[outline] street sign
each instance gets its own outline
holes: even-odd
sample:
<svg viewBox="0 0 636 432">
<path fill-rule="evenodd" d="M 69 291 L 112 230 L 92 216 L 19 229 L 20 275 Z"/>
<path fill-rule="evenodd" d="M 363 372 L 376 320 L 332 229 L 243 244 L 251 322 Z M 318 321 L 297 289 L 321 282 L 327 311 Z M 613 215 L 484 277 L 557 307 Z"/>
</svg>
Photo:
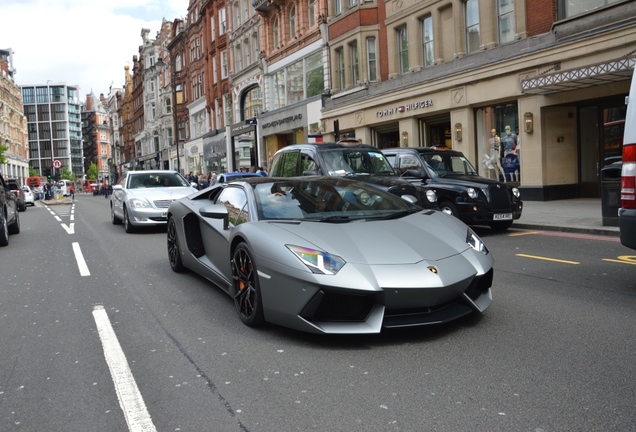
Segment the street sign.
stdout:
<svg viewBox="0 0 636 432">
<path fill-rule="evenodd" d="M 53 167 L 57 169 L 61 168 L 62 164 L 60 160 L 54 160 L 53 163 Z"/>
</svg>

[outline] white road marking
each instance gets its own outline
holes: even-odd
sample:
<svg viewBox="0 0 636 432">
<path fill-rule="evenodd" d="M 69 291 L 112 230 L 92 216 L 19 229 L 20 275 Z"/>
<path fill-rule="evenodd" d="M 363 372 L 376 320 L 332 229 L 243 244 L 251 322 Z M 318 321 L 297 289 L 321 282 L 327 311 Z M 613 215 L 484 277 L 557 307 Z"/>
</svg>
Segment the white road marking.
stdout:
<svg viewBox="0 0 636 432">
<path fill-rule="evenodd" d="M 73 242 L 72 245 L 75 256 L 80 273 L 81 276 L 90 276 L 90 272 L 86 263 L 84 259 L 83 254 L 78 242 Z"/>
<path fill-rule="evenodd" d="M 156 430 L 135 381 L 124 353 L 102 304 L 94 307 L 93 314 L 103 348 L 105 357 L 112 377 L 119 402 L 125 416 L 128 427 L 131 432 L 151 432 Z"/>
<path fill-rule="evenodd" d="M 74 223 L 70 223 L 69 225 L 71 226 L 67 226 L 66 224 L 62 223 L 62 227 L 66 230 L 68 234 L 74 234 Z"/>
</svg>

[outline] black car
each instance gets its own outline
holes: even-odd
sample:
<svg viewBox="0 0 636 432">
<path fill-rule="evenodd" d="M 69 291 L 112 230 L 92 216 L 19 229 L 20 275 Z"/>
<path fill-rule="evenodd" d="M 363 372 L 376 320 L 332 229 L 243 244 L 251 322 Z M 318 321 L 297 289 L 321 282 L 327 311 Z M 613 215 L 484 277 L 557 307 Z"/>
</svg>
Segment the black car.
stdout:
<svg viewBox="0 0 636 432">
<path fill-rule="evenodd" d="M 511 227 L 513 222 L 521 217 L 523 206 L 518 188 L 506 183 L 480 176 L 472 165 L 461 152 L 442 147 L 409 147 L 383 149 L 382 151 L 396 171 L 404 178 L 416 185 L 424 185 L 433 189 L 437 195 L 440 210 L 457 217 L 469 225 L 488 225 L 494 229 L 505 230 Z"/>
<path fill-rule="evenodd" d="M 374 146 L 362 144 L 355 140 L 346 140 L 335 143 L 319 143 L 299 144 L 287 146 L 279 150 L 274 154 L 269 175 L 273 177 L 292 177 L 314 175 L 337 176 L 350 178 L 367 183 L 401 197 L 410 196 L 414 202 L 424 208 L 437 208 L 435 192 L 429 188 L 417 188 L 409 181 L 400 179 L 380 150 Z"/>
<path fill-rule="evenodd" d="M 0 207 L 2 211 L 0 213 L 0 246 L 7 246 L 9 243 L 9 234 L 18 234 L 20 231 L 20 226 L 18 208 L 17 197 L 2 176 L 0 174 Z"/>
<path fill-rule="evenodd" d="M 26 203 L 22 192 L 21 187 L 17 179 L 7 179 L 6 183 L 9 189 L 13 191 L 16 196 L 17 200 L 18 211 L 26 211 Z"/>
</svg>

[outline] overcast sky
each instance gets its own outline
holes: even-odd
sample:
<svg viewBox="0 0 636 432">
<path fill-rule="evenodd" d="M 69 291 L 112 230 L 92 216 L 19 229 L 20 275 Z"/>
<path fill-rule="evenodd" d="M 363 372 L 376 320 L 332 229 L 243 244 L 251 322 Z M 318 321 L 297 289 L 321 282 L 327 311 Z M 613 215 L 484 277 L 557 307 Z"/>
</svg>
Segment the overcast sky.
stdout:
<svg viewBox="0 0 636 432">
<path fill-rule="evenodd" d="M 45 84 L 49 82 L 80 86 L 80 99 L 84 100 L 89 93 L 108 95 L 110 86 L 123 87 L 125 81 L 124 66 L 132 66 L 132 59 L 142 43 L 141 28 L 150 29 L 149 37 L 155 38 L 164 17 L 169 22 L 186 16 L 189 0 L 0 0 L 0 49 L 12 48 L 13 52 L 13 66 L 16 70 L 15 81 L 18 85 Z"/>
</svg>

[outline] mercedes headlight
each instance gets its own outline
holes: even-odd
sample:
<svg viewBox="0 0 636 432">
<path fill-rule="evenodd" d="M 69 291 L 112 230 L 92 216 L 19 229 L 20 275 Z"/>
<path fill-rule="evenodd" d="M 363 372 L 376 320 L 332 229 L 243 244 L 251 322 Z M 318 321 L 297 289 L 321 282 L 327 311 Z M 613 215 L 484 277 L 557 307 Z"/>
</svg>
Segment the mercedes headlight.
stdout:
<svg viewBox="0 0 636 432">
<path fill-rule="evenodd" d="M 132 208 L 152 208 L 152 205 L 147 200 L 143 199 L 136 198 L 132 198 L 127 201 L 129 206 Z"/>
<path fill-rule="evenodd" d="M 485 255 L 489 254 L 489 250 L 480 238 L 472 229 L 468 228 L 467 233 L 466 241 L 468 245 L 476 251 L 481 252 Z"/>
<path fill-rule="evenodd" d="M 345 260 L 338 256 L 321 251 L 305 247 L 290 245 L 285 246 L 308 267 L 312 273 L 320 274 L 335 275 L 346 264 Z"/>
</svg>

